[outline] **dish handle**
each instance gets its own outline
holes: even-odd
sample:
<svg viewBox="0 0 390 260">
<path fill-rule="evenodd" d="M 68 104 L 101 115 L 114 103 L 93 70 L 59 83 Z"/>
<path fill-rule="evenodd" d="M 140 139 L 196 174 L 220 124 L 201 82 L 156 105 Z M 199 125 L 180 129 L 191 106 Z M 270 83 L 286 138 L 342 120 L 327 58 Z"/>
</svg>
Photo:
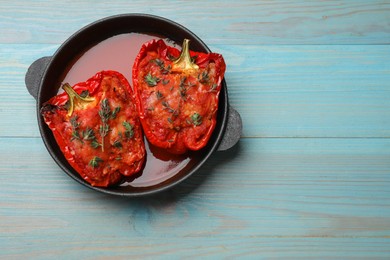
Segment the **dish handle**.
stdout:
<svg viewBox="0 0 390 260">
<path fill-rule="evenodd" d="M 52 57 L 50 56 L 46 56 L 41 58 L 40 58 L 32 63 L 28 69 L 25 76 L 25 81 L 26 87 L 30 94 L 37 100 L 41 80 L 46 69 Z"/>
<path fill-rule="evenodd" d="M 234 108 L 229 105 L 228 107 L 227 124 L 226 129 L 223 135 L 221 142 L 218 147 L 216 151 L 224 151 L 229 149 L 233 147 L 239 140 L 241 138 L 243 125 L 242 120 L 240 115 Z"/>
</svg>

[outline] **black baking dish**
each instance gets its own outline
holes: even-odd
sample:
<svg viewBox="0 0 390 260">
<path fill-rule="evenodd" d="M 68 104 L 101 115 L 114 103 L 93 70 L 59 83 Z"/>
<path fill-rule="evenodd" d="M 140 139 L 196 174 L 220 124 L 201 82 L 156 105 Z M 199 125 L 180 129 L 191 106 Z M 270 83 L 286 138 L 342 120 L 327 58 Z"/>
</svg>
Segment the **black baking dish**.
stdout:
<svg viewBox="0 0 390 260">
<path fill-rule="evenodd" d="M 240 116 L 234 109 L 229 106 L 226 82 L 223 80 L 219 101 L 219 106 L 217 118 L 217 125 L 209 142 L 205 148 L 192 154 L 190 163 L 166 179 L 158 180 L 152 183 L 143 185 L 132 185 L 131 181 L 123 185 L 105 188 L 94 187 L 82 179 L 68 163 L 57 145 L 52 133 L 44 122 L 40 112 L 43 103 L 56 95 L 60 86 L 59 82 L 64 72 L 76 57 L 98 43 L 113 36 L 128 33 L 137 33 L 158 35 L 167 38 L 179 44 L 186 38 L 191 40 L 191 50 L 199 52 L 210 52 L 209 48 L 194 34 L 184 27 L 170 20 L 161 17 L 144 14 L 123 14 L 102 19 L 86 26 L 78 31 L 65 41 L 51 57 L 43 57 L 35 61 L 29 68 L 25 77 L 27 89 L 37 102 L 36 106 L 38 123 L 41 136 L 49 153 L 62 170 L 76 181 L 94 190 L 109 194 L 125 196 L 137 196 L 151 194 L 171 188 L 197 171 L 214 152 L 226 150 L 235 145 L 241 136 L 242 124 Z"/>
</svg>

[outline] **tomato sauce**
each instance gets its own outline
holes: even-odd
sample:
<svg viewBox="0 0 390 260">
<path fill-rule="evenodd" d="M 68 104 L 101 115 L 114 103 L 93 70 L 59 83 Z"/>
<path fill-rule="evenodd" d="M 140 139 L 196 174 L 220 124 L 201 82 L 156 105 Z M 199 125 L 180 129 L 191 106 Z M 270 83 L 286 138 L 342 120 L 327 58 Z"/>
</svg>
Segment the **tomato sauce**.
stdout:
<svg viewBox="0 0 390 260">
<path fill-rule="evenodd" d="M 71 85 L 84 81 L 101 70 L 114 70 L 123 74 L 132 86 L 132 67 L 135 59 L 141 47 L 144 43 L 153 39 L 160 39 L 160 37 L 152 35 L 133 33 L 127 33 L 114 36 L 99 43 L 89 49 L 81 55 L 71 64 L 61 80 L 62 83 L 68 83 Z M 189 166 L 194 163 L 194 155 L 190 153 L 182 155 L 176 155 L 170 154 L 163 150 L 155 147 L 149 143 L 145 137 L 145 146 L 147 155 L 146 159 L 146 163 L 142 171 L 136 176 L 129 179 L 121 184 L 122 186 L 146 187 L 158 184 L 172 177 Z M 178 48 L 171 40 L 163 39 L 170 45 Z"/>
</svg>

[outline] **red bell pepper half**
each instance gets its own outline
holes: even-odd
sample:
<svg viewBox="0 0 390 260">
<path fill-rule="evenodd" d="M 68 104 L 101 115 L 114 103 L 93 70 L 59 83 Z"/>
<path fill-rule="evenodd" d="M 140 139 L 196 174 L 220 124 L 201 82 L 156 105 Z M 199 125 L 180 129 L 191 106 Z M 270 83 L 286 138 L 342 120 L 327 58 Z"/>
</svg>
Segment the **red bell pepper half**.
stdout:
<svg viewBox="0 0 390 260">
<path fill-rule="evenodd" d="M 119 183 L 123 177 L 132 175 L 140 171 L 145 160 L 145 151 L 141 126 L 134 102 L 132 89 L 123 75 L 114 71 L 101 71 L 91 78 L 72 87 L 68 84 L 63 85 L 64 92 L 52 98 L 42 106 L 41 113 L 46 123 L 52 131 L 59 147 L 70 165 L 79 173 L 82 178 L 94 186 L 105 187 Z"/>
<path fill-rule="evenodd" d="M 204 147 L 210 138 L 215 127 L 218 107 L 218 99 L 226 67 L 223 57 L 219 54 L 194 52 L 189 50 L 189 40 L 185 39 L 181 51 L 168 45 L 162 40 L 153 40 L 144 44 L 135 60 L 132 71 L 133 83 L 137 107 L 144 132 L 150 143 L 158 147 L 165 148 L 171 153 L 182 154 L 189 150 L 198 150 Z"/>
</svg>

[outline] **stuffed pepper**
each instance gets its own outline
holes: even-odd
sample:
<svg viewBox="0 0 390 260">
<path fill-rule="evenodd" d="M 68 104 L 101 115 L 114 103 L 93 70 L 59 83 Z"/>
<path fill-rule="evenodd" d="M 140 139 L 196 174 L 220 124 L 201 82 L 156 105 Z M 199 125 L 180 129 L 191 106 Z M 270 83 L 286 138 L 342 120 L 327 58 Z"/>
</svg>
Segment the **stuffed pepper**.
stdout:
<svg viewBox="0 0 390 260">
<path fill-rule="evenodd" d="M 105 187 L 119 183 L 123 177 L 132 175 L 140 171 L 145 160 L 145 150 L 142 131 L 135 105 L 131 87 L 123 75 L 114 71 L 101 71 L 86 81 L 79 83 L 72 87 L 68 84 L 63 85 L 64 92 L 52 98 L 43 105 L 41 113 L 46 123 L 52 131 L 58 145 L 68 162 L 80 175 L 86 181 L 94 186 Z"/>
<path fill-rule="evenodd" d="M 133 83 L 137 107 L 144 132 L 150 143 L 158 147 L 164 148 L 172 153 L 181 154 L 191 150 L 199 150 L 205 146 L 210 138 L 216 125 L 219 95 L 226 67 L 223 57 L 219 54 L 195 52 L 189 50 L 189 40 L 185 39 L 181 50 L 167 45 L 163 40 L 153 40 L 144 44 L 135 60 L 132 71 Z"/>
</svg>

